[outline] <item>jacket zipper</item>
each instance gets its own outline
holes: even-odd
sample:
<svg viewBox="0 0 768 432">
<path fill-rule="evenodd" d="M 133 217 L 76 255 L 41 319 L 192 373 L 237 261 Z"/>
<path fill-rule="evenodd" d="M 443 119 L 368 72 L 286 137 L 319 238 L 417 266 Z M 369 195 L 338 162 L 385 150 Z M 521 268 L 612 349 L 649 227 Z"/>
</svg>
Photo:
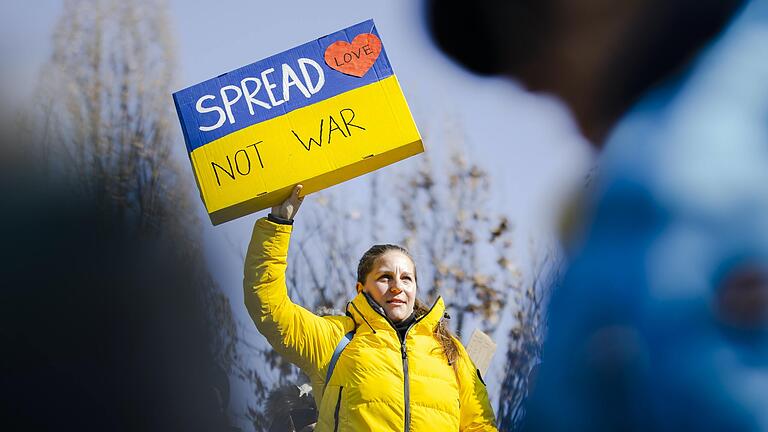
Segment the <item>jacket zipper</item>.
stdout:
<svg viewBox="0 0 768 432">
<path fill-rule="evenodd" d="M 410 432 L 410 419 L 411 415 L 410 410 L 410 393 L 409 376 L 408 359 L 406 345 L 406 340 L 405 336 L 412 325 L 405 331 L 401 345 L 401 349 L 403 366 L 404 376 L 404 399 L 405 411 L 404 432 Z"/>
<path fill-rule="evenodd" d="M 339 390 L 338 397 L 334 413 L 334 432 L 338 432 L 339 420 L 339 414 L 342 395 L 343 386 L 340 386 Z"/>
<path fill-rule="evenodd" d="M 401 342 L 401 351 L 404 375 L 404 418 L 404 432 L 410 432 L 410 420 L 411 416 L 410 407 L 410 394 L 409 375 L 407 349 L 406 345 L 407 335 L 410 329 L 430 313 L 437 303 L 437 302 L 423 315 L 418 318 L 408 327 L 404 333 L 403 339 Z M 383 311 L 383 309 L 372 307 L 376 312 L 383 316 L 393 329 L 397 332 L 393 322 L 389 319 Z M 341 394 L 339 394 L 339 399 L 340 401 Z"/>
</svg>

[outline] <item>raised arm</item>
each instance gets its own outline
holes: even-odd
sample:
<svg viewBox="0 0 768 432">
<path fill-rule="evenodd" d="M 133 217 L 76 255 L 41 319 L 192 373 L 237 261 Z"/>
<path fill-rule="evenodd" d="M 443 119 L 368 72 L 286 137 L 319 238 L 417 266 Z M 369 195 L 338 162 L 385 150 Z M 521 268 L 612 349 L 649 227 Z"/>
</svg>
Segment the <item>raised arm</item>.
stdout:
<svg viewBox="0 0 768 432">
<path fill-rule="evenodd" d="M 317 373 L 325 366 L 335 347 L 345 332 L 351 330 L 353 324 L 345 317 L 319 317 L 306 309 L 293 303 L 288 296 L 285 277 L 292 219 L 301 203 L 301 198 L 297 197 L 302 187 L 297 186 L 292 195 L 282 206 L 274 207 L 272 220 L 261 218 L 256 222 L 246 257 L 244 273 L 244 284 L 245 304 L 259 332 L 263 334 L 276 351 L 301 368 L 309 375 Z"/>
</svg>

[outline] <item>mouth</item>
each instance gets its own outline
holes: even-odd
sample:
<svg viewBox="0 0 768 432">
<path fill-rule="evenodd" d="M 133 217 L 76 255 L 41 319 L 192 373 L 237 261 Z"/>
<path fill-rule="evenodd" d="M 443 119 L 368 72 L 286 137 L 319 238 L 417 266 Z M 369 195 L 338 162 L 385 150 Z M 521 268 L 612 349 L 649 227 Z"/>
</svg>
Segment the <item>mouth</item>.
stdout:
<svg viewBox="0 0 768 432">
<path fill-rule="evenodd" d="M 394 306 L 401 305 L 405 305 L 406 303 L 405 301 L 397 299 L 394 299 L 387 301 L 387 304 L 394 305 Z"/>
</svg>

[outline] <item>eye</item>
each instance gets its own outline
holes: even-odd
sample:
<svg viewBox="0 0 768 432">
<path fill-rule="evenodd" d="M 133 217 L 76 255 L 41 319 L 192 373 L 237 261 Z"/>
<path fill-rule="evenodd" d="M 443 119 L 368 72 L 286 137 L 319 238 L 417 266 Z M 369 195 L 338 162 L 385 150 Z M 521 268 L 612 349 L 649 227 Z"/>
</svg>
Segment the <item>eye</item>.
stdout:
<svg viewBox="0 0 768 432">
<path fill-rule="evenodd" d="M 381 281 L 385 280 L 389 280 L 390 278 L 390 276 L 388 275 L 382 275 L 377 279 Z"/>
<path fill-rule="evenodd" d="M 407 276 L 403 276 L 403 279 L 408 281 L 411 282 L 412 280 L 411 276 L 405 275 Z"/>
</svg>

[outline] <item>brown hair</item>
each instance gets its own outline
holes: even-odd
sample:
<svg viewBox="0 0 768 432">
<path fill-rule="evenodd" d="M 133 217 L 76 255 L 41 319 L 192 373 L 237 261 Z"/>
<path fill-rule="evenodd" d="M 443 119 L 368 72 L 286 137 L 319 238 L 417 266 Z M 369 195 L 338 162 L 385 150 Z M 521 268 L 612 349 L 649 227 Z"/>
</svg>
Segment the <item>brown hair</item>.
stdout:
<svg viewBox="0 0 768 432">
<path fill-rule="evenodd" d="M 387 244 L 376 244 L 364 253 L 359 262 L 357 272 L 357 281 L 363 286 L 368 275 L 372 270 L 377 259 L 386 253 L 392 251 L 400 252 L 410 259 L 414 267 L 414 280 L 417 284 L 417 275 L 415 261 L 407 249 L 399 245 Z M 453 368 L 457 373 L 457 362 L 459 355 L 459 351 L 456 340 L 446 324 L 441 318 L 434 331 L 434 336 L 440 345 L 449 363 Z M 429 308 L 424 303 L 417 299 L 414 305 L 414 311 L 417 318 L 429 313 Z"/>
</svg>

